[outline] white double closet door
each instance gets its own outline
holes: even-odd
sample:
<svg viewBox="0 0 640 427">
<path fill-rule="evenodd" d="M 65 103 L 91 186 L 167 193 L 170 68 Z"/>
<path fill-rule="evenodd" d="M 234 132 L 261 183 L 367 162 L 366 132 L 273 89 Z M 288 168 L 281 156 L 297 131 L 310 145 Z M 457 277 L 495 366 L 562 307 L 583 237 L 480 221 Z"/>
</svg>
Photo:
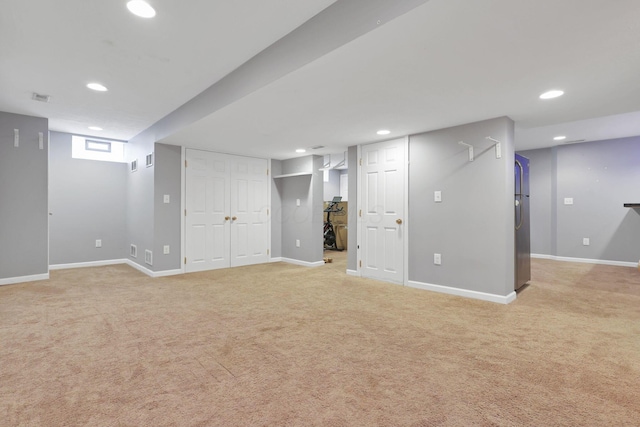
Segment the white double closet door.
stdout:
<svg viewBox="0 0 640 427">
<path fill-rule="evenodd" d="M 216 153 L 198 150 L 186 149 L 186 200 L 185 243 L 186 253 L 185 268 L 186 272 L 193 272 L 268 262 L 269 201 L 268 196 L 268 160 Z"/>
</svg>

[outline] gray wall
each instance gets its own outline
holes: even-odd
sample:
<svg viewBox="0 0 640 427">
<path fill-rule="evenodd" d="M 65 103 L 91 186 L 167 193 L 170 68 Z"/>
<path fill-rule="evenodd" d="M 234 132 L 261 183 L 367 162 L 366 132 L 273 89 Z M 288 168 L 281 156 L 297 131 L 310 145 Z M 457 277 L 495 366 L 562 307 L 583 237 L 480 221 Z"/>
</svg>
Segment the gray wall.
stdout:
<svg viewBox="0 0 640 427">
<path fill-rule="evenodd" d="M 0 112 L 0 279 L 48 274 L 48 208 L 47 204 L 48 168 L 48 119 Z M 14 129 L 19 129 L 19 148 L 14 148 Z M 39 149 L 38 132 L 44 133 L 44 150 Z"/>
<path fill-rule="evenodd" d="M 536 199 L 532 199 L 532 236 L 541 233 L 547 233 L 546 222 L 557 222 L 557 230 L 551 229 L 551 240 L 557 246 L 537 244 L 532 252 L 554 256 L 637 263 L 640 258 L 640 246 L 637 241 L 640 234 L 640 211 L 623 207 L 623 203 L 640 203 L 640 137 L 627 138 L 568 145 L 550 149 L 523 151 L 523 155 L 537 160 L 531 167 L 531 181 L 538 183 L 550 182 L 557 192 L 542 196 L 553 199 L 534 210 L 533 205 Z M 573 198 L 574 205 L 564 205 L 564 198 Z M 590 239 L 590 246 L 583 246 L 582 241 L 585 237 Z M 546 158 L 553 166 L 543 166 Z"/>
<path fill-rule="evenodd" d="M 352 146 L 348 148 L 348 189 L 350 204 L 350 208 L 348 212 L 348 242 L 349 242 L 347 258 L 347 269 L 353 271 L 357 271 L 357 194 L 358 172 L 358 157 L 357 146 Z"/>
<path fill-rule="evenodd" d="M 155 143 L 154 156 L 154 222 L 153 271 L 175 270 L 181 268 L 180 256 L 181 242 L 181 164 L 182 159 L 181 147 Z M 169 245 L 170 253 L 164 255 L 163 250 L 165 245 Z M 164 203 L 164 195 L 169 195 L 169 203 Z"/>
<path fill-rule="evenodd" d="M 126 227 L 126 193 L 127 165 L 122 163 L 77 159 L 72 159 L 72 135 L 64 133 L 51 132 L 49 164 L 50 168 L 49 193 L 50 231 L 49 240 L 51 265 L 122 259 L 126 257 L 125 247 Z M 102 248 L 96 248 L 95 244 L 96 239 L 102 239 Z"/>
<path fill-rule="evenodd" d="M 530 208 L 531 252 L 535 254 L 556 254 L 555 230 L 556 216 L 551 214 L 555 211 L 555 153 L 556 149 L 537 150 L 518 152 L 530 160 Z"/>
<path fill-rule="evenodd" d="M 126 221 L 127 225 L 126 256 L 132 261 L 148 269 L 153 269 L 144 262 L 145 249 L 154 250 L 154 210 L 155 206 L 154 199 L 154 167 L 145 168 L 145 156 L 153 152 L 155 139 L 152 133 L 148 132 L 131 139 L 126 147 L 126 157 L 129 162 L 136 158 L 138 162 L 138 168 L 136 172 L 131 172 L 127 169 L 127 202 Z M 138 254 L 137 258 L 129 257 L 129 250 L 130 244 L 136 244 Z M 154 251 L 154 259 L 156 254 Z"/>
<path fill-rule="evenodd" d="M 314 155 L 281 161 L 283 174 L 302 172 L 310 172 L 310 175 L 283 178 L 275 180 L 277 189 L 281 199 L 282 207 L 281 213 L 282 221 L 282 257 L 308 262 L 317 262 L 322 261 L 323 253 L 323 237 L 322 233 L 323 221 L 323 186 L 322 173 L 318 169 L 322 167 L 323 157 Z M 296 240 L 300 240 L 300 247 L 295 247 Z M 300 199 L 300 206 L 296 205 L 296 199 Z"/>
<path fill-rule="evenodd" d="M 409 280 L 505 296 L 514 290 L 514 218 L 513 209 L 514 177 L 513 122 L 504 117 L 426 133 L 410 137 L 409 200 Z M 502 158 L 497 160 L 491 142 L 484 139 L 488 135 L 502 142 Z M 466 148 L 459 145 L 460 140 L 475 146 L 475 161 L 469 162 Z M 434 203 L 434 190 L 442 190 L 442 203 Z M 433 253 L 442 254 L 442 265 L 433 265 Z"/>
</svg>

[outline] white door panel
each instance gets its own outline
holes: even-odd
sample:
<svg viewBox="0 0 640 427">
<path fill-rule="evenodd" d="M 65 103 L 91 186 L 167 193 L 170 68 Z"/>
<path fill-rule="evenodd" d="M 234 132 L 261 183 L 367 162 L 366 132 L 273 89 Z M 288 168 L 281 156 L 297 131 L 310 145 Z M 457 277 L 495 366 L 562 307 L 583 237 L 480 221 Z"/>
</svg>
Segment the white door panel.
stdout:
<svg viewBox="0 0 640 427">
<path fill-rule="evenodd" d="M 362 191 L 363 197 L 361 201 L 363 207 L 362 218 L 362 263 L 361 274 L 367 277 L 400 283 L 404 282 L 404 229 L 406 141 L 401 139 L 362 146 L 362 154 L 363 162 L 361 173 L 364 178 Z"/>
<path fill-rule="evenodd" d="M 186 271 L 190 272 L 229 267 L 228 243 L 229 237 L 229 225 L 225 218 L 227 212 L 229 208 L 228 199 L 228 188 L 229 180 L 226 164 L 212 153 L 198 150 L 187 150 L 186 158 L 188 166 L 186 170 L 186 208 L 187 212 L 186 221 Z"/>
<path fill-rule="evenodd" d="M 186 152 L 187 165 L 186 172 L 186 233 L 185 237 L 186 257 L 186 271 L 191 272 L 259 263 L 268 261 L 268 196 L 267 160 L 256 159 L 189 149 Z"/>
<path fill-rule="evenodd" d="M 231 260 L 231 266 L 238 266 L 268 262 L 267 244 L 268 238 L 268 213 L 267 194 L 268 189 L 267 160 L 234 156 L 236 161 L 231 174 L 231 212 L 236 219 L 232 221 Z"/>
</svg>

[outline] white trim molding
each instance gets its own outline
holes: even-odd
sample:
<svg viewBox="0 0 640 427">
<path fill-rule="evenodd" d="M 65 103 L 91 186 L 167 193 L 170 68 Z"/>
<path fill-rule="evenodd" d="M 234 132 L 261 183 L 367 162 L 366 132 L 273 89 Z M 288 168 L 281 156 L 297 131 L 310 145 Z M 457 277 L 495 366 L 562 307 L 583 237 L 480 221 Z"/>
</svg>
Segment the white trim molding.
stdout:
<svg viewBox="0 0 640 427">
<path fill-rule="evenodd" d="M 173 270 L 166 270 L 154 272 L 152 272 L 152 277 L 156 278 L 163 277 L 178 275 L 185 273 L 180 269 L 175 269 Z"/>
<path fill-rule="evenodd" d="M 631 267 L 636 268 L 640 264 L 635 262 L 615 261 L 609 260 L 589 259 L 581 258 L 565 257 L 542 254 L 531 254 L 532 258 L 542 259 L 546 259 L 565 262 L 571 262 L 593 264 L 606 265 L 626 267 Z"/>
<path fill-rule="evenodd" d="M 516 292 L 514 291 L 505 296 L 457 288 L 439 285 L 413 281 L 409 280 L 407 286 L 415 288 L 458 296 L 475 299 L 504 304 L 508 304 L 512 302 L 516 299 Z"/>
<path fill-rule="evenodd" d="M 283 261 L 282 257 L 271 257 L 269 260 L 270 263 L 281 262 Z"/>
<path fill-rule="evenodd" d="M 135 269 L 153 278 L 163 277 L 181 274 L 183 274 L 182 269 L 167 270 L 155 272 L 128 259 L 127 258 L 126 264 Z"/>
<path fill-rule="evenodd" d="M 309 262 L 288 258 L 283 257 L 282 256 L 281 261 L 292 264 L 308 267 L 317 267 L 321 266 L 325 264 L 324 261 Z"/>
<path fill-rule="evenodd" d="M 96 267 L 114 265 L 123 264 L 127 264 L 128 260 L 124 259 L 117 259 L 113 260 L 107 260 L 86 262 L 63 264 L 50 265 L 48 269 L 53 270 L 72 269 L 79 268 Z"/>
<path fill-rule="evenodd" d="M 358 271 L 357 270 L 353 270 L 347 269 L 346 272 L 347 275 L 351 276 L 360 277 L 360 275 Z"/>
<path fill-rule="evenodd" d="M 45 280 L 49 279 L 49 273 L 44 273 L 46 274 L 41 274 L 25 276 L 16 277 L 10 278 L 0 279 L 0 286 L 36 281 Z"/>
<path fill-rule="evenodd" d="M 181 269 L 159 271 L 155 272 L 128 259 L 116 259 L 114 260 L 107 260 L 87 262 L 63 264 L 51 265 L 50 270 L 72 269 L 79 268 L 96 267 L 125 264 L 153 278 L 170 276 L 184 273 Z"/>
</svg>

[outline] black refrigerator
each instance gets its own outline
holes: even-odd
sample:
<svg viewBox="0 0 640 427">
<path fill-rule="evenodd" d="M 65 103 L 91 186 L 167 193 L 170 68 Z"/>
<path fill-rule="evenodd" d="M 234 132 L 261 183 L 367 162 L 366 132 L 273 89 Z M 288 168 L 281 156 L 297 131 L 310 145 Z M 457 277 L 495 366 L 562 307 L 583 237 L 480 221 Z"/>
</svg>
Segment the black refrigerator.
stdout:
<svg viewBox="0 0 640 427">
<path fill-rule="evenodd" d="M 527 283 L 531 278 L 530 245 L 529 178 L 529 159 L 517 154 L 515 156 L 515 285 L 514 289 L 517 290 Z"/>
</svg>

